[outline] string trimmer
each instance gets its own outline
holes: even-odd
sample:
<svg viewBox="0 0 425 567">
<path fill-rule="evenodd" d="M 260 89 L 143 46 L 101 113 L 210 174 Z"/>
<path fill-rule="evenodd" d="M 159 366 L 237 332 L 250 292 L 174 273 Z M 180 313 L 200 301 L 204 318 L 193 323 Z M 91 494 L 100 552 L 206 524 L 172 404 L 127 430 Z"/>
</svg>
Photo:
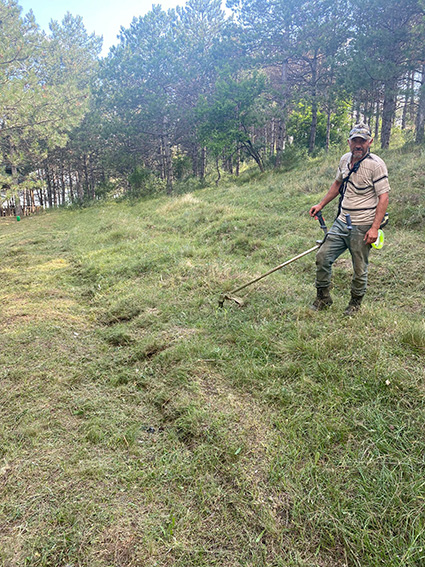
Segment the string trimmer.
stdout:
<svg viewBox="0 0 425 567">
<path fill-rule="evenodd" d="M 244 300 L 241 298 L 234 295 L 236 293 L 257 282 L 278 270 L 279 270 L 306 255 L 318 249 L 322 245 L 326 238 L 328 230 L 321 212 L 319 211 L 316 216 L 320 223 L 320 227 L 324 232 L 324 236 L 323 240 L 317 241 L 315 246 L 303 252 L 279 265 L 265 273 L 239 287 L 227 293 L 221 295 L 219 301 L 219 307 L 223 307 L 225 300 L 232 300 L 240 306 L 244 304 Z"/>
</svg>

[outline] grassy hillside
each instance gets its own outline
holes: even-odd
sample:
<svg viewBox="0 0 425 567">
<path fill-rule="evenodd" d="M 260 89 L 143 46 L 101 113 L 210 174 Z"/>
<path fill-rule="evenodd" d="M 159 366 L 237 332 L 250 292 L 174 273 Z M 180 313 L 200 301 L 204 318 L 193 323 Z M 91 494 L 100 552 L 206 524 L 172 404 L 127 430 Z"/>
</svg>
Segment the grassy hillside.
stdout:
<svg viewBox="0 0 425 567">
<path fill-rule="evenodd" d="M 269 173 L 174 197 L 127 203 L 109 203 L 79 211 L 60 211 L 16 221 L 0 219 L 0 327 L 1 443 L 0 560 L 2 566 L 285 567 L 418 567 L 425 563 L 424 322 L 425 225 L 424 184 L 425 156 L 420 150 L 385 153 L 391 176 L 391 221 L 383 250 L 371 252 L 370 282 L 363 309 L 354 319 L 341 316 L 348 299 L 351 271 L 348 255 L 335 264 L 334 304 L 328 312 L 312 313 L 308 307 L 314 296 L 314 253 L 248 288 L 244 308 L 230 302 L 218 308 L 219 295 L 313 246 L 321 231 L 307 213 L 331 183 L 338 158 L 336 154 L 287 173 Z M 329 224 L 336 210 L 330 205 L 324 214 Z"/>
</svg>

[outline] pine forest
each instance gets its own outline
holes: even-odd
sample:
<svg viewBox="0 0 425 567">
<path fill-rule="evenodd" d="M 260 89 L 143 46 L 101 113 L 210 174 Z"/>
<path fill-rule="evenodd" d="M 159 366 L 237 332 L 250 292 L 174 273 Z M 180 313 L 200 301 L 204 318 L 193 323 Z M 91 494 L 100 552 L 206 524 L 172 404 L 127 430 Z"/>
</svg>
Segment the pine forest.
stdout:
<svg viewBox="0 0 425 567">
<path fill-rule="evenodd" d="M 67 13 L 62 22 L 51 21 L 49 33 L 42 32 L 31 12 L 25 15 L 16 0 L 0 0 L 0 64 L 2 75 L 0 90 L 1 215 L 29 214 L 42 209 L 114 197 L 139 197 L 159 192 L 174 194 L 182 183 L 202 184 L 207 179 L 218 184 L 223 174 L 238 175 L 247 164 L 262 172 L 272 168 L 290 168 L 297 160 L 313 156 L 345 141 L 350 126 L 361 120 L 371 125 L 376 147 L 389 148 L 395 137 L 407 143 L 422 144 L 424 137 L 425 111 L 425 72 L 424 4 L 423 0 L 230 0 L 225 7 L 219 0 L 188 0 L 185 5 L 165 11 L 157 4 L 143 17 L 135 17 L 128 29 L 122 28 L 116 45 L 102 58 L 102 37 L 87 33 L 82 17 Z"/>
</svg>

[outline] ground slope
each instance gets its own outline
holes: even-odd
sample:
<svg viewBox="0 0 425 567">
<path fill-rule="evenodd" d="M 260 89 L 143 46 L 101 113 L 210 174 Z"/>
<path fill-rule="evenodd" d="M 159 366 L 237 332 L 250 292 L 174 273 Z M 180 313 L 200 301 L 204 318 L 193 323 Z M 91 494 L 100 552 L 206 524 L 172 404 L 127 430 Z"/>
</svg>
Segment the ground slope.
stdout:
<svg viewBox="0 0 425 567">
<path fill-rule="evenodd" d="M 106 203 L 81 211 L 62 211 L 16 221 L 0 219 L 0 319 L 1 451 L 0 558 L 4 566 L 281 566 L 419 566 L 424 560 L 424 264 L 423 158 L 420 151 L 387 153 L 393 190 L 390 210 L 392 219 L 382 252 L 372 252 L 368 295 L 361 313 L 351 320 L 341 316 L 349 295 L 350 265 L 346 255 L 335 266 L 335 303 L 327 313 L 313 314 L 308 307 L 313 296 L 314 256 L 307 256 L 249 289 L 244 308 L 228 303 L 218 308 L 219 295 L 312 246 L 322 234 L 307 212 L 332 181 L 335 158 L 310 163 L 303 171 L 269 174 L 179 196 L 132 203 Z M 330 206 L 324 217 L 331 220 L 334 212 Z"/>
</svg>

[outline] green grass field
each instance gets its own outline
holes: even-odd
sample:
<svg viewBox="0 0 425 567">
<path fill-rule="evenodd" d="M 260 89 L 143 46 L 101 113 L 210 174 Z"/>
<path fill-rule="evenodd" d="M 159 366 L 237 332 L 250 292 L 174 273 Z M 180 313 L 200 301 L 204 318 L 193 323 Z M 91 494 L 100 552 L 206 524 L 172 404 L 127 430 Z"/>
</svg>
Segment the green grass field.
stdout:
<svg viewBox="0 0 425 567">
<path fill-rule="evenodd" d="M 348 319 L 341 314 L 348 301 L 351 268 L 348 254 L 337 261 L 334 271 L 334 305 L 326 312 L 314 313 L 308 308 L 314 296 L 314 253 L 246 289 L 244 308 L 228 301 L 219 309 L 219 296 L 314 245 L 322 232 L 307 212 L 331 184 L 339 155 L 313 160 L 302 170 L 248 177 L 190 193 L 135 202 L 104 203 L 82 210 L 58 211 L 21 219 L 0 219 L 0 377 L 1 393 L 0 484 L 0 561 L 2 566 L 91 567 L 237 567 L 419 567 L 425 564 L 425 454 L 424 195 L 425 152 L 416 149 L 386 152 L 392 190 L 385 247 L 371 253 L 369 289 L 360 314 Z M 324 218 L 331 223 L 336 208 L 328 206 Z"/>
</svg>

